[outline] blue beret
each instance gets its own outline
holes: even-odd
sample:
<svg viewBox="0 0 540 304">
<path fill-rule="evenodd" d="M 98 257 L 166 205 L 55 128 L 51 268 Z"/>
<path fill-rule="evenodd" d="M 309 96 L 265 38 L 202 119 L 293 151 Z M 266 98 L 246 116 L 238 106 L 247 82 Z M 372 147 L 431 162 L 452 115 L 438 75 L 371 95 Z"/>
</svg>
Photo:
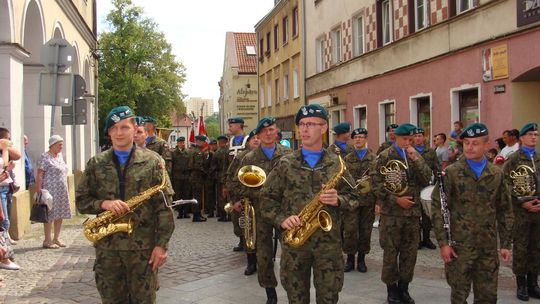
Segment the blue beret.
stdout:
<svg viewBox="0 0 540 304">
<path fill-rule="evenodd" d="M 481 123 L 473 123 L 466 127 L 460 135 L 460 139 L 469 138 L 474 138 L 488 135 L 489 134 L 488 129 L 486 125 Z"/>
<path fill-rule="evenodd" d="M 184 141 L 185 141 L 185 137 L 183 136 L 181 136 L 177 138 L 177 142 Z"/>
<path fill-rule="evenodd" d="M 201 141 L 206 141 L 207 139 L 207 137 L 203 135 L 199 135 L 195 136 L 195 139 Z"/>
<path fill-rule="evenodd" d="M 362 134 L 366 135 L 368 134 L 368 130 L 365 128 L 358 128 L 354 130 L 353 131 L 351 134 L 351 138 L 353 138 L 357 135 L 361 135 Z"/>
<path fill-rule="evenodd" d="M 337 135 L 343 134 L 351 131 L 351 124 L 348 122 L 344 122 L 338 124 L 333 127 L 333 132 Z"/>
<path fill-rule="evenodd" d="M 104 133 L 107 133 L 108 129 L 120 121 L 127 118 L 134 117 L 135 115 L 131 109 L 127 106 L 120 106 L 112 109 L 109 113 L 105 121 Z"/>
<path fill-rule="evenodd" d="M 274 117 L 263 117 L 258 123 L 255 129 L 255 134 L 256 134 L 260 133 L 263 128 L 270 126 L 274 124 L 275 124 L 276 120 Z"/>
<path fill-rule="evenodd" d="M 318 104 L 309 104 L 311 105 L 306 105 L 301 107 L 297 113 L 295 117 L 295 122 L 298 126 L 300 120 L 304 118 L 311 117 L 318 117 L 328 121 L 328 114 L 325 108 Z"/>
<path fill-rule="evenodd" d="M 387 132 L 391 131 L 390 130 L 390 129 L 394 129 L 394 130 L 398 128 L 400 126 L 397 124 L 391 124 L 387 126 L 386 131 Z"/>
<path fill-rule="evenodd" d="M 222 135 L 221 135 L 217 137 L 218 142 L 219 140 L 223 140 L 228 141 L 228 138 L 226 136 Z"/>
<path fill-rule="evenodd" d="M 144 118 L 144 122 L 147 123 L 157 124 L 157 123 L 156 119 L 150 116 L 145 116 Z"/>
<path fill-rule="evenodd" d="M 538 124 L 536 123 L 528 123 L 522 127 L 519 133 L 519 135 L 520 137 L 526 134 L 527 132 L 532 131 L 537 131 L 538 129 Z"/>
<path fill-rule="evenodd" d="M 399 125 L 394 131 L 394 134 L 397 136 L 403 136 L 414 135 L 416 131 L 416 126 L 413 125 L 409 123 Z"/>
<path fill-rule="evenodd" d="M 239 123 L 244 124 L 244 119 L 241 117 L 235 117 L 233 118 L 229 118 L 228 121 L 229 124 L 235 123 Z"/>
</svg>

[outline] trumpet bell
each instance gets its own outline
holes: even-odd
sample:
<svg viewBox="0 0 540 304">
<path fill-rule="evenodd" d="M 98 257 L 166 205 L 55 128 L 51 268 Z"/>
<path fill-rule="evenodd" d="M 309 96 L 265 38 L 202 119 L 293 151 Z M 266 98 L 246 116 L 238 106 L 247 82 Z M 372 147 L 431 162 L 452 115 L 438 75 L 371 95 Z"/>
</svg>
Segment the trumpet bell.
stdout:
<svg viewBox="0 0 540 304">
<path fill-rule="evenodd" d="M 318 222 L 321 229 L 326 232 L 330 231 L 332 228 L 332 219 L 330 215 L 327 211 L 323 210 L 320 210 L 318 213 Z"/>
<path fill-rule="evenodd" d="M 228 214 L 229 214 L 233 211 L 234 207 L 233 209 L 233 203 L 230 202 L 228 203 L 224 206 L 224 211 Z"/>
<path fill-rule="evenodd" d="M 263 185 L 266 180 L 266 174 L 263 169 L 257 166 L 251 165 L 246 165 L 239 169 L 238 174 L 238 178 L 241 183 L 245 186 L 254 188 Z"/>
</svg>

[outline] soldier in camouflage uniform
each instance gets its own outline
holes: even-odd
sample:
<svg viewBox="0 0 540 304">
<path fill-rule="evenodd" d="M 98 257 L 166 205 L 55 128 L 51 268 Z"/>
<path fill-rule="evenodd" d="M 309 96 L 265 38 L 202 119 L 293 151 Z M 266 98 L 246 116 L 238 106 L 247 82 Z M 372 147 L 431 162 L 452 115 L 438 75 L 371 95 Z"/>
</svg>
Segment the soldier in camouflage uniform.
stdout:
<svg viewBox="0 0 540 304">
<path fill-rule="evenodd" d="M 166 141 L 156 136 L 156 126 L 157 122 L 154 118 L 150 117 L 145 117 L 145 126 L 147 133 L 146 144 L 146 148 L 147 148 L 157 153 L 162 156 L 165 161 L 166 166 L 168 174 L 171 175 L 172 163 L 171 153 L 169 145 Z"/>
<path fill-rule="evenodd" d="M 229 220 L 225 211 L 224 212 L 224 207 L 226 204 L 226 199 L 223 194 L 224 183 L 226 171 L 227 168 L 225 167 L 228 161 L 229 154 L 228 143 L 228 138 L 222 135 L 217 137 L 218 145 L 218 149 L 214 154 L 212 160 L 212 169 L 216 177 L 216 184 L 217 206 L 217 212 L 218 220 L 223 222 Z"/>
<path fill-rule="evenodd" d="M 208 145 L 207 151 L 209 155 L 205 162 L 204 166 L 207 176 L 205 183 L 205 202 L 204 211 L 207 215 L 208 218 L 215 218 L 216 200 L 216 183 L 217 183 L 215 170 L 212 165 L 213 161 L 214 152 L 211 147 L 213 142 L 214 142 L 213 146 L 217 146 L 217 141 L 211 139 Z"/>
<path fill-rule="evenodd" d="M 540 202 L 539 198 L 540 192 L 538 181 L 540 181 L 540 156 L 535 149 L 538 138 L 538 125 L 534 123 L 528 123 L 519 131 L 519 138 L 521 142 L 521 149 L 511 154 L 505 162 L 503 168 L 505 184 L 503 198 L 511 202 L 515 219 L 513 233 L 513 271 L 516 276 L 517 286 L 517 298 L 524 301 L 528 301 L 529 297 L 540 299 L 540 289 L 538 285 L 538 273 L 540 269 Z"/>
<path fill-rule="evenodd" d="M 136 130 L 134 136 L 134 143 L 138 146 L 136 147 L 144 148 L 146 144 L 146 139 L 148 135 L 147 134 L 146 129 L 144 125 L 144 118 L 140 116 L 135 117 L 136 126 Z"/>
<path fill-rule="evenodd" d="M 250 201 L 255 210 L 256 228 L 256 249 L 251 250 L 246 246 L 248 265 L 247 273 L 257 268 L 259 285 L 266 289 L 267 299 L 267 304 L 277 303 L 277 296 L 275 288 L 278 285 L 274 271 L 273 252 L 273 233 L 274 229 L 273 222 L 269 221 L 261 216 L 261 206 L 264 202 L 260 200 L 260 187 L 251 188 L 244 185 L 236 178 L 234 181 L 234 189 L 238 189 L 241 197 Z M 255 131 L 261 142 L 259 147 L 249 152 L 241 159 L 239 167 L 241 168 L 248 165 L 254 165 L 260 167 L 268 175 L 276 165 L 280 158 L 291 150 L 276 143 L 276 135 L 278 130 L 275 124 L 275 118 L 271 117 L 265 117 L 259 121 Z M 235 209 L 240 210 L 241 206 L 241 201 L 235 204 Z"/>
<path fill-rule="evenodd" d="M 172 153 L 172 181 L 175 194 L 175 200 L 184 199 L 184 200 L 193 198 L 191 187 L 191 179 L 190 175 L 189 164 L 191 157 L 191 152 L 188 151 L 185 146 L 185 136 L 180 136 L 177 140 L 177 144 Z M 190 218 L 191 209 L 191 205 L 187 204 L 183 204 L 175 207 L 178 212 L 177 219 L 186 218 Z"/>
<path fill-rule="evenodd" d="M 373 189 L 381 205 L 381 215 L 379 231 L 380 244 L 384 251 L 383 256 L 382 281 L 387 284 L 388 303 L 415 303 L 408 291 L 408 285 L 412 281 L 416 262 L 419 237 L 418 232 L 420 228 L 419 222 L 421 213 L 421 206 L 417 201 L 420 190 L 428 184 L 431 177 L 431 170 L 424 160 L 412 146 L 412 139 L 416 129 L 414 125 L 406 123 L 395 129 L 396 140 L 394 144 L 379 154 L 371 174 Z M 399 162 L 405 166 L 392 165 Z"/>
<path fill-rule="evenodd" d="M 395 141 L 395 137 L 394 132 L 397 127 L 398 129 L 398 125 L 396 124 L 391 124 L 386 127 L 387 136 L 387 141 L 382 144 L 381 145 L 377 151 L 376 154 L 379 155 L 380 153 L 393 145 Z"/>
<path fill-rule="evenodd" d="M 368 132 L 366 128 L 357 128 L 351 134 L 354 144 L 355 151 L 348 153 L 344 159 L 347 165 L 347 168 L 356 182 L 361 180 L 366 181 L 355 185 L 359 198 L 360 205 L 357 209 L 347 212 L 343 212 L 343 222 L 344 226 L 343 237 L 343 251 L 347 256 L 347 260 L 345 264 L 344 272 L 349 272 L 355 268 L 355 256 L 358 252 L 357 265 L 358 272 L 367 272 L 367 267 L 365 261 L 365 256 L 369 253 L 370 249 L 372 227 L 375 217 L 375 204 L 376 198 L 373 192 L 365 190 L 363 185 L 369 185 L 369 169 L 373 164 L 375 159 L 375 155 L 366 147 Z"/>
<path fill-rule="evenodd" d="M 94 266 L 96 285 L 103 303 L 155 303 L 158 286 L 157 277 L 158 270 L 166 261 L 168 243 L 174 229 L 173 212 L 166 206 L 162 195 L 158 193 L 132 211 L 125 202 L 146 190 L 162 183 L 163 179 L 168 179 L 162 159 L 154 153 L 145 149 L 136 148 L 133 142 L 135 127 L 133 111 L 125 106 L 113 108 L 106 119 L 105 131 L 112 139 L 112 148 L 93 157 L 88 162 L 84 174 L 76 190 L 76 204 L 79 212 L 89 214 L 98 214 L 107 210 L 118 216 L 129 211 L 134 230 L 132 236 L 122 232 L 113 233 L 95 242 L 96 258 Z M 173 190 L 167 185 L 164 192 L 168 200 L 172 199 Z"/>
<path fill-rule="evenodd" d="M 489 148 L 488 130 L 486 126 L 480 123 L 474 123 L 466 128 L 460 136 L 464 144 L 464 157 L 446 168 L 443 180 L 443 187 L 446 198 L 450 230 L 446 231 L 443 226 L 445 222 L 441 209 L 441 194 L 438 182 L 432 195 L 432 219 L 433 227 L 440 249 L 441 256 L 444 261 L 447 281 L 451 288 L 451 303 L 465 303 L 470 291 L 472 282 L 474 293 L 474 303 L 497 303 L 497 283 L 499 264 L 497 253 L 497 230 L 500 242 L 500 254 L 506 263 L 510 258 L 511 234 L 513 219 L 511 203 L 507 200 L 502 199 L 501 194 L 504 183 L 502 170 L 487 161 L 485 154 Z"/>
<path fill-rule="evenodd" d="M 301 107 L 295 118 L 302 141 L 302 149 L 283 156 L 268 176 L 267 181 L 263 186 L 261 196 L 262 216 L 273 222 L 276 227 L 280 227 L 283 233 L 300 225 L 302 220 L 297 215 L 313 199 L 326 183 L 335 178 L 341 168 L 337 155 L 323 148 L 323 137 L 328 128 L 328 118 L 326 110 L 317 103 Z M 333 222 L 332 228 L 328 233 L 318 228 L 301 247 L 295 248 L 283 242 L 280 266 L 281 282 L 287 293 L 289 304 L 310 303 L 310 278 L 313 269 L 317 303 L 337 303 L 344 280 L 340 230 L 341 222 L 340 209 L 351 209 L 358 203 L 356 195 L 346 183 L 339 182 L 336 188 L 328 189 L 321 194 L 319 203 L 324 204 L 324 210 L 328 212 Z M 352 181 L 350 174 L 345 172 L 344 177 Z"/>
<path fill-rule="evenodd" d="M 434 176 L 440 172 L 441 168 L 435 150 L 427 146 L 426 145 L 425 130 L 422 128 L 417 128 L 416 133 L 414 136 L 414 147 L 422 157 L 425 161 L 427 165 L 431 168 L 432 172 L 432 181 Z M 422 206 L 421 211 L 421 228 L 419 232 L 420 236 L 420 241 L 418 245 L 418 249 L 425 247 L 429 249 L 436 249 L 435 244 L 431 241 L 430 236 L 431 227 L 432 227 L 430 218 Z M 420 200 L 416 200 L 416 203 L 421 203 Z M 420 197 L 420 193 L 418 193 L 417 199 Z"/>
<path fill-rule="evenodd" d="M 193 222 L 203 222 L 207 220 L 201 213 L 205 211 L 208 200 L 206 189 L 210 163 L 211 159 L 211 155 L 206 144 L 206 136 L 202 135 L 195 136 L 196 142 L 196 146 L 190 157 L 189 168 L 191 174 L 190 178 L 191 182 L 193 196 L 198 201 L 198 205 L 193 206 L 192 210 L 193 214 Z"/>
<path fill-rule="evenodd" d="M 328 147 L 328 150 L 332 152 L 336 151 L 338 148 L 342 157 L 344 157 L 355 150 L 353 145 L 349 144 L 348 143 L 351 133 L 351 124 L 347 122 L 343 122 L 345 123 L 340 123 L 334 126 L 333 131 L 335 135 L 335 142 Z"/>
</svg>

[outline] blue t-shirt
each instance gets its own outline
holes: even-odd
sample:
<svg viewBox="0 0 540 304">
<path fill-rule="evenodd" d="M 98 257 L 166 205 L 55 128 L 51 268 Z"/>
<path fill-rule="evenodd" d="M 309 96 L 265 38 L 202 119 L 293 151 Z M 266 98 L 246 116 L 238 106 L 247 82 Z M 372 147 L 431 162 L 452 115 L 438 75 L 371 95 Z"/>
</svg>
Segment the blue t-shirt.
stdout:
<svg viewBox="0 0 540 304">
<path fill-rule="evenodd" d="M 275 144 L 272 148 L 266 148 L 261 146 L 261 148 L 265 155 L 269 160 L 271 160 L 276 148 Z"/>
<path fill-rule="evenodd" d="M 150 143 L 155 137 L 156 136 L 148 136 L 146 139 L 146 144 Z"/>
<path fill-rule="evenodd" d="M 304 160 L 308 163 L 311 168 L 314 168 L 315 166 L 321 158 L 322 156 L 323 151 L 322 149 L 319 151 L 312 151 L 302 148 L 301 150 Z"/>
<path fill-rule="evenodd" d="M 404 149 L 400 148 L 395 142 L 394 145 L 394 146 L 401 157 L 404 159 L 406 158 L 406 155 Z"/>
<path fill-rule="evenodd" d="M 242 144 L 243 140 L 243 139 L 245 135 L 238 135 L 233 138 L 233 144 L 234 146 L 238 146 Z"/>
<path fill-rule="evenodd" d="M 467 159 L 466 161 L 474 173 L 477 179 L 479 178 L 487 165 L 487 159 L 486 157 L 482 157 L 484 158 L 480 161 L 476 161 Z"/>
<path fill-rule="evenodd" d="M 341 151 L 345 151 L 347 147 L 347 143 L 345 142 L 336 140 L 335 143 L 341 150 Z"/>
<path fill-rule="evenodd" d="M 425 148 L 425 146 L 415 146 L 415 148 L 420 154 L 424 152 Z"/>
<path fill-rule="evenodd" d="M 536 153 L 536 151 L 534 147 L 530 148 L 525 146 L 521 146 L 522 151 L 527 155 L 528 155 L 530 159 L 532 159 Z"/>
<path fill-rule="evenodd" d="M 127 151 L 113 150 L 115 155 L 116 155 L 121 166 L 125 165 L 129 157 L 131 150 Z"/>
<path fill-rule="evenodd" d="M 364 149 L 356 150 L 356 152 L 358 156 L 361 159 L 359 160 L 363 160 L 367 153 L 368 149 L 366 148 Z"/>
</svg>

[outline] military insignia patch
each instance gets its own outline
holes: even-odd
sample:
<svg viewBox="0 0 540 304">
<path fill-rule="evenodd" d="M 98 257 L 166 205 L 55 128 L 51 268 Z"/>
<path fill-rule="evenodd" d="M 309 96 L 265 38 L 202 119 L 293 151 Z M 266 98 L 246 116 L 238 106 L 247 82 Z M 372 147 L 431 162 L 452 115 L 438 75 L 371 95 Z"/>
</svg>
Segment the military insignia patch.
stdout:
<svg viewBox="0 0 540 304">
<path fill-rule="evenodd" d="M 308 111 L 307 111 L 306 107 L 302 107 L 302 114 L 305 115 L 303 116 L 308 115 Z"/>
<path fill-rule="evenodd" d="M 111 116 L 111 120 L 112 120 L 116 123 L 117 123 L 122 119 L 117 115 L 115 114 Z"/>
<path fill-rule="evenodd" d="M 467 131 L 468 136 L 474 136 L 474 130 L 470 129 Z"/>
</svg>

